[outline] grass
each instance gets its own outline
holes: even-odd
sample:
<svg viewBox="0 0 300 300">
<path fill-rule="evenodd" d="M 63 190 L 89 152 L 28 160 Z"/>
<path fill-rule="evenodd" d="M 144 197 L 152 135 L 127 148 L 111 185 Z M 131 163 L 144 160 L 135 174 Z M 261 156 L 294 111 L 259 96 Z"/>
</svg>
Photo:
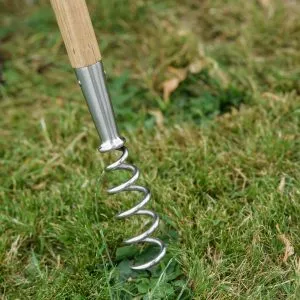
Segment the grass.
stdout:
<svg viewBox="0 0 300 300">
<path fill-rule="evenodd" d="M 153 194 L 151 207 L 161 215 L 162 222 L 158 236 L 168 242 L 168 255 L 160 265 L 147 272 L 132 272 L 128 265 L 139 257 L 139 249 L 123 247 L 122 240 L 142 229 L 141 220 L 117 221 L 113 215 L 135 202 L 129 195 L 115 198 L 105 195 L 104 188 L 111 182 L 121 180 L 123 176 L 104 175 L 103 170 L 109 159 L 96 151 L 99 141 L 69 63 L 48 0 L 29 5 L 20 0 L 4 1 L 0 4 L 1 119 L 0 294 L 2 299 L 291 299 L 300 298 L 300 188 L 299 184 L 300 108 L 300 23 L 299 19 L 300 5 L 295 1 L 200 1 L 192 0 L 178 2 L 169 0 L 159 1 L 88 1 L 104 59 L 121 132 L 126 136 L 131 158 L 142 170 L 141 182 L 150 187 Z M 165 81 L 174 77 L 174 68 L 186 75 L 169 99 L 164 99 L 162 88 Z M 155 249 L 145 248 L 141 258 L 149 258 Z"/>
</svg>

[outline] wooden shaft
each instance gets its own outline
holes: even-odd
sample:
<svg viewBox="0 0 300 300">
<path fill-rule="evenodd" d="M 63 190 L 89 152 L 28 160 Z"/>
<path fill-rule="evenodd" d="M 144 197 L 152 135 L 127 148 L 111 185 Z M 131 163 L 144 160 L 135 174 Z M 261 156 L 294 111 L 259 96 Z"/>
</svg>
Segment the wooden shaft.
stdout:
<svg viewBox="0 0 300 300">
<path fill-rule="evenodd" d="M 55 13 L 60 30 L 63 38 L 72 67 L 77 68 L 85 67 L 96 63 L 101 60 L 101 56 L 97 41 L 88 10 L 85 0 L 50 0 L 53 9 Z"/>
</svg>

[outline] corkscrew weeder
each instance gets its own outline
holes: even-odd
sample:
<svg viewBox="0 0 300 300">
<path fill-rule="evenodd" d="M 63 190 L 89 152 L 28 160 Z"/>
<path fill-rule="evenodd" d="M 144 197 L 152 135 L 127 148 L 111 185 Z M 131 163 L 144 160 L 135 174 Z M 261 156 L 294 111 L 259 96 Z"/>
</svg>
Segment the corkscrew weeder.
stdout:
<svg viewBox="0 0 300 300">
<path fill-rule="evenodd" d="M 128 244 L 143 242 L 159 245 L 161 251 L 155 258 L 144 264 L 131 267 L 139 270 L 148 268 L 159 262 L 166 252 L 166 248 L 161 240 L 154 238 L 149 237 L 158 226 L 159 220 L 158 216 L 150 210 L 143 209 L 150 199 L 150 192 L 145 188 L 135 184 L 139 176 L 139 170 L 133 165 L 126 163 L 126 159 L 128 155 L 127 149 L 124 145 L 125 141 L 119 134 L 117 128 L 111 103 L 106 84 L 105 77 L 101 60 L 101 56 L 97 41 L 85 0 L 50 0 L 52 6 L 64 41 L 71 64 L 75 71 L 85 97 L 96 128 L 102 143 L 99 148 L 99 152 L 106 152 L 116 150 L 123 152 L 121 156 L 116 162 L 105 168 L 110 171 L 125 170 L 132 172 L 132 178 L 120 185 L 109 189 L 108 192 L 112 194 L 127 191 L 134 191 L 139 192 L 145 196 L 139 203 L 129 210 L 119 213 L 117 217 L 122 218 L 138 215 L 149 216 L 153 219 L 153 223 L 150 228 L 141 234 L 129 239 L 124 242 Z"/>
<path fill-rule="evenodd" d="M 159 262 L 164 256 L 166 252 L 166 247 L 160 239 L 149 237 L 155 231 L 159 224 L 159 219 L 158 215 L 150 210 L 144 209 L 144 206 L 149 202 L 151 195 L 150 191 L 146 188 L 135 184 L 139 177 L 139 171 L 137 167 L 126 162 L 128 155 L 128 149 L 124 146 L 125 140 L 119 136 L 110 99 L 107 88 L 102 62 L 98 62 L 89 66 L 75 69 L 78 80 L 86 100 L 97 130 L 102 142 L 99 148 L 99 152 L 104 152 L 116 150 L 121 152 L 120 158 L 115 162 L 106 167 L 107 171 L 125 170 L 132 173 L 132 177 L 127 181 L 115 187 L 108 189 L 108 193 L 113 194 L 119 193 L 125 191 L 131 191 L 140 192 L 145 197 L 137 204 L 128 210 L 119 213 L 116 218 L 124 218 L 139 215 L 150 217 L 154 220 L 149 229 L 138 235 L 124 241 L 125 244 L 132 244 L 142 242 L 150 243 L 158 245 L 160 249 L 159 253 L 155 258 L 144 264 L 133 266 L 130 268 L 137 270 L 147 269 Z"/>
</svg>

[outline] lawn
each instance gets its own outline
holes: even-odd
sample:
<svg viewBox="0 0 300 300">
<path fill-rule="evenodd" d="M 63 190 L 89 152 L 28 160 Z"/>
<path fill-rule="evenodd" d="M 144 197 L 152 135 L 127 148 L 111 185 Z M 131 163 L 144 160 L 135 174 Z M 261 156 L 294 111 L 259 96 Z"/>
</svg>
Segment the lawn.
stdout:
<svg viewBox="0 0 300 300">
<path fill-rule="evenodd" d="M 291 0 L 202 0 L 117 0 L 87 0 L 109 80 L 109 85 L 121 133 L 126 137 L 131 160 L 141 169 L 141 183 L 149 187 L 153 195 L 150 207 L 160 214 L 162 222 L 156 235 L 168 243 L 168 254 L 159 265 L 148 271 L 134 272 L 128 266 L 134 261 L 152 256 L 157 249 L 137 247 L 124 247 L 122 240 L 142 231 L 145 220 L 134 218 L 126 221 L 113 218 L 120 211 L 133 205 L 137 199 L 131 195 L 111 196 L 104 193 L 107 187 L 125 178 L 127 174 L 104 174 L 104 168 L 112 158 L 97 151 L 99 140 L 67 56 L 49 1 L 2 0 L 0 4 L 0 142 L 1 164 L 0 209 L 0 299 L 7 299 L 300 299 L 300 17 L 300 2 Z"/>
</svg>

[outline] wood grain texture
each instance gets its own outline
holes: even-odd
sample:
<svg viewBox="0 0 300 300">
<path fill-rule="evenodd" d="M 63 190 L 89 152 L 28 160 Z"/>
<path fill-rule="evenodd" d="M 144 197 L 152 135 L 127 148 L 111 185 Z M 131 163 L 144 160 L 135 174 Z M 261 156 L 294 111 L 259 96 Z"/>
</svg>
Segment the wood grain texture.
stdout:
<svg viewBox="0 0 300 300">
<path fill-rule="evenodd" d="M 77 68 L 84 67 L 95 63 L 101 60 L 101 56 L 97 41 L 88 10 L 85 0 L 50 0 L 53 9 L 55 13 L 60 30 L 63 38 L 72 67 Z"/>
</svg>

